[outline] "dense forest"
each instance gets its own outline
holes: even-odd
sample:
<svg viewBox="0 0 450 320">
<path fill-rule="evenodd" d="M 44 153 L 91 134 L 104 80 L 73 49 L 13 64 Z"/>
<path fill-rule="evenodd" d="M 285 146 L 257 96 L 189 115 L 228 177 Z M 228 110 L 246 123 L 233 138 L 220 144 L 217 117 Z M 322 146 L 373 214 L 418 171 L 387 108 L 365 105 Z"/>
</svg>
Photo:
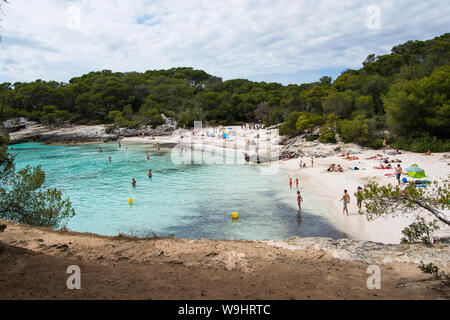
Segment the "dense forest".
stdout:
<svg viewBox="0 0 450 320">
<path fill-rule="evenodd" d="M 346 70 L 334 81 L 326 75 L 314 83 L 282 85 L 278 83 L 255 82 L 244 79 L 224 80 L 200 70 L 185 68 L 118 73 L 107 70 L 93 72 L 70 79 L 68 83 L 38 80 L 27 83 L 0 83 L 0 120 L 21 116 L 44 123 L 60 123 L 66 121 L 78 124 L 95 124 L 106 123 L 121 127 L 156 126 L 164 122 L 161 114 L 178 121 L 179 126 L 190 127 L 196 119 L 210 125 L 261 122 L 267 125 L 283 123 L 280 127 L 280 134 L 292 136 L 307 132 L 311 140 L 317 139 L 322 142 L 336 142 L 336 133 L 346 142 L 353 141 L 366 146 L 379 147 L 384 137 L 392 145 L 401 149 L 423 152 L 429 148 L 433 151 L 450 151 L 450 32 L 431 40 L 423 41 L 410 41 L 394 47 L 390 54 L 378 56 L 369 55 L 359 70 Z"/>
</svg>

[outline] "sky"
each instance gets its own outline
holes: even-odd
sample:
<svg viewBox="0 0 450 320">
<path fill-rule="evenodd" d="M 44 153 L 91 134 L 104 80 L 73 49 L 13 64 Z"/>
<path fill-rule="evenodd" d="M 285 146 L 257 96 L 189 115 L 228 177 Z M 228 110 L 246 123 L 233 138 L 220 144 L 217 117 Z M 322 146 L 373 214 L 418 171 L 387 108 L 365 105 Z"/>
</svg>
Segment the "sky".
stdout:
<svg viewBox="0 0 450 320">
<path fill-rule="evenodd" d="M 0 16 L 0 82 L 32 81 L 39 79 L 67 82 L 72 78 L 89 72 L 107 69 L 118 72 L 155 70 L 186 66 L 200 69 L 224 79 L 244 78 L 256 81 L 279 82 L 283 84 L 313 82 L 326 75 L 335 79 L 344 69 L 361 67 L 364 60 L 371 52 L 380 55 L 389 53 L 392 47 L 410 40 L 427 40 L 450 31 L 450 6 L 448 1 L 383 0 L 379 1 L 265 0 L 127 0 L 8 0 L 10 4 L 2 5 Z"/>
</svg>

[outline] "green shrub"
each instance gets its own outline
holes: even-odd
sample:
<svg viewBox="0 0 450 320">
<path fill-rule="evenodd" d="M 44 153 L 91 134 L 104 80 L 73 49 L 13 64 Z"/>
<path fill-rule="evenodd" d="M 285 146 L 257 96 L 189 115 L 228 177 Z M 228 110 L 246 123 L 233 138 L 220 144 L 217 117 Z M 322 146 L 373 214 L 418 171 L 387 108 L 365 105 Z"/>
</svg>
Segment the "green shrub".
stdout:
<svg viewBox="0 0 450 320">
<path fill-rule="evenodd" d="M 429 148 L 432 152 L 450 152 L 450 140 L 441 140 L 433 136 L 425 135 L 420 137 L 403 137 L 395 138 L 393 143 L 391 145 L 393 148 L 398 149 L 422 153 L 427 152 Z"/>
<path fill-rule="evenodd" d="M 89 122 L 86 124 L 90 126 L 95 125 L 100 125 L 101 123 L 101 121 L 99 120 L 94 120 Z"/>
<path fill-rule="evenodd" d="M 323 143 L 334 143 L 338 142 L 336 140 L 335 134 L 331 129 L 327 128 L 321 130 L 321 134 L 318 138 L 318 142 L 319 141 Z"/>
<path fill-rule="evenodd" d="M 307 141 L 313 141 L 318 139 L 319 137 L 319 135 L 310 135 L 306 137 Z"/>
<path fill-rule="evenodd" d="M 291 137 L 300 134 L 300 130 L 297 130 L 296 123 L 300 115 L 300 113 L 295 111 L 290 114 L 289 115 L 284 123 L 280 126 L 279 130 L 279 134 L 285 136 L 289 136 Z"/>
</svg>

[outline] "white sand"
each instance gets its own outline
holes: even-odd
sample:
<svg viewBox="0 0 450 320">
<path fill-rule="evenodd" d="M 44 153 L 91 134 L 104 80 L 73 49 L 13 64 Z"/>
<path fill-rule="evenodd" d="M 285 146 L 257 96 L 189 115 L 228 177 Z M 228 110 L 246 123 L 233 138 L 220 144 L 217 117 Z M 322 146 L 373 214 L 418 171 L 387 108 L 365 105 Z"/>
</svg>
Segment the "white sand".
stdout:
<svg viewBox="0 0 450 320">
<path fill-rule="evenodd" d="M 368 160 L 369 157 L 381 154 L 383 150 L 365 150 L 356 155 L 360 159 L 351 161 L 335 156 L 314 159 L 314 165 L 312 169 L 310 158 L 301 158 L 278 162 L 281 169 L 278 173 L 285 177 L 287 173 L 294 178 L 298 176 L 302 188 L 307 188 L 308 192 L 321 197 L 328 210 L 328 219 L 331 224 L 350 238 L 388 243 L 399 243 L 402 236 L 401 230 L 415 220 L 413 216 L 381 217 L 373 221 L 368 221 L 365 215 L 358 214 L 356 203 L 355 193 L 358 186 L 362 186 L 373 177 L 381 184 L 396 183 L 394 175 L 387 177 L 387 173 L 394 173 L 393 169 L 385 170 L 373 169 L 381 163 L 377 160 Z M 259 154 L 263 155 L 269 150 L 276 155 L 278 151 L 278 134 L 276 130 L 270 130 L 269 134 L 266 129 L 254 130 L 244 129 L 234 126 L 228 142 L 218 136 L 220 131 L 205 127 L 202 131 L 197 131 L 194 139 L 192 139 L 191 131 L 183 130 L 175 132 L 172 136 L 150 137 L 136 137 L 123 139 L 123 143 L 129 142 L 152 143 L 192 143 L 195 148 L 210 146 L 235 149 L 248 152 L 250 155 L 255 153 L 256 145 L 251 144 L 247 145 L 247 140 L 254 141 L 259 144 Z M 391 159 L 400 159 L 403 170 L 412 165 L 416 164 L 425 170 L 427 180 L 435 180 L 448 177 L 450 173 L 450 153 L 441 153 L 428 156 L 399 150 L 403 153 L 395 156 L 386 155 Z M 349 216 L 343 215 L 341 199 L 345 188 L 352 198 L 349 207 Z M 339 164 L 346 170 L 341 173 L 336 172 L 330 173 L 326 170 L 331 163 Z M 435 235 L 442 236 L 450 236 L 450 227 L 440 223 L 441 228 Z M 299 160 L 307 163 L 307 168 L 299 170 Z M 349 167 L 359 167 L 357 171 L 349 170 Z M 215 133 L 214 137 L 207 136 L 208 133 Z M 296 207 L 296 199 L 293 199 L 293 207 Z M 395 167 L 396 163 L 390 164 Z"/>
</svg>

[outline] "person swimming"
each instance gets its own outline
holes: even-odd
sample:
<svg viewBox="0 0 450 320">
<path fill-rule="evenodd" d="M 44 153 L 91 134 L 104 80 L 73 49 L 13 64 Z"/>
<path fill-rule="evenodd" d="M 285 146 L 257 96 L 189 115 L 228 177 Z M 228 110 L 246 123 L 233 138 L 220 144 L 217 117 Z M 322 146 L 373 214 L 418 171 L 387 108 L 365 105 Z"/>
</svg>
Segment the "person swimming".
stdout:
<svg viewBox="0 0 450 320">
<path fill-rule="evenodd" d="M 136 181 L 133 177 L 132 180 L 132 182 L 131 183 L 133 187 L 136 187 Z"/>
<path fill-rule="evenodd" d="M 152 178 L 152 172 L 151 168 L 148 172 L 148 177 L 151 178 Z"/>
<path fill-rule="evenodd" d="M 99 153 L 103 152 L 102 148 L 100 147 L 98 151 Z"/>
</svg>

